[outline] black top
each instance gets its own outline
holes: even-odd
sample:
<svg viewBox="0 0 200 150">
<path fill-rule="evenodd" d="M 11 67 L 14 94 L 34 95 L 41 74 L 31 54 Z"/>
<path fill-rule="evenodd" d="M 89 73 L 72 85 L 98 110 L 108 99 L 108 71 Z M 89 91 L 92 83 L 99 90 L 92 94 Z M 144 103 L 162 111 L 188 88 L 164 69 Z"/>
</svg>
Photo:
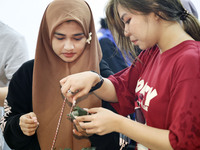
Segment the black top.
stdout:
<svg viewBox="0 0 200 150">
<path fill-rule="evenodd" d="M 103 56 L 102 60 L 106 61 L 106 62 L 111 70 L 115 73 L 116 73 L 128 67 L 128 65 L 123 57 L 121 52 L 117 49 L 116 45 L 108 38 L 102 38 L 99 42 L 102 50 Z"/>
<path fill-rule="evenodd" d="M 25 114 L 33 111 L 32 106 L 32 84 L 33 70 L 34 60 L 30 60 L 22 65 L 14 75 L 10 82 L 9 87 L 9 91 L 6 99 L 7 105 L 4 106 L 5 111 L 4 118 L 4 122 L 2 123 L 6 123 L 4 130 L 4 137 L 8 145 L 11 149 L 20 150 L 40 150 L 40 147 L 37 139 L 37 135 L 35 134 L 32 136 L 27 136 L 23 134 L 19 125 L 19 118 L 23 115 Z M 89 138 L 91 142 L 92 146 L 95 146 L 97 150 L 115 150 L 119 149 L 119 138 L 118 133 L 112 133 L 104 136 L 92 135 L 94 136 L 89 137 Z M 108 76 L 113 73 L 109 69 L 105 64 L 106 63 L 101 63 L 100 66 L 103 76 L 103 74 Z M 105 107 L 114 111 L 113 108 L 108 104 L 110 103 L 103 102 L 103 107 Z"/>
</svg>

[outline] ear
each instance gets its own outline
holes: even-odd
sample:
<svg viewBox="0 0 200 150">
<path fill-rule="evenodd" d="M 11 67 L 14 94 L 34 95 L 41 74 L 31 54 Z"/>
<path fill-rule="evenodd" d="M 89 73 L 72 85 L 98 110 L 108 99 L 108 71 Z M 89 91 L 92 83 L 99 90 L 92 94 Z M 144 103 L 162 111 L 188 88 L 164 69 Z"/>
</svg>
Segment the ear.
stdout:
<svg viewBox="0 0 200 150">
<path fill-rule="evenodd" d="M 167 16 L 162 12 L 160 11 L 156 14 L 155 15 L 156 20 L 160 21 L 158 20 L 164 20 L 161 18 L 167 18 Z"/>
<path fill-rule="evenodd" d="M 161 12 L 157 12 L 159 13 L 157 14 L 154 13 L 155 17 L 154 15 L 155 19 L 155 20 L 159 21 L 161 18 L 159 17 L 163 15 L 162 14 Z"/>
</svg>

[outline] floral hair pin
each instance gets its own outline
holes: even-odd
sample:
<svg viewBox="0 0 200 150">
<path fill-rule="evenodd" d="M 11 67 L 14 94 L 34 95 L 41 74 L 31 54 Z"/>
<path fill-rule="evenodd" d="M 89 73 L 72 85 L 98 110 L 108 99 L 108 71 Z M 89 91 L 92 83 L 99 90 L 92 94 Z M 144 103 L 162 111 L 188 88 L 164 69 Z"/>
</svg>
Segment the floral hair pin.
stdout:
<svg viewBox="0 0 200 150">
<path fill-rule="evenodd" d="M 90 44 L 90 42 L 92 39 L 92 32 L 89 32 L 89 36 L 87 40 L 86 39 L 86 43 Z"/>
</svg>

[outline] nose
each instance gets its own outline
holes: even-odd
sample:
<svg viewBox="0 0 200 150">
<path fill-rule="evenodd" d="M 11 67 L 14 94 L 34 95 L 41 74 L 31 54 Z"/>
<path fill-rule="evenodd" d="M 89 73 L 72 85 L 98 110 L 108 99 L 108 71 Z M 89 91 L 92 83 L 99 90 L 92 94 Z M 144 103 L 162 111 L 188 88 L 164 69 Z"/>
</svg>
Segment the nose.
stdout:
<svg viewBox="0 0 200 150">
<path fill-rule="evenodd" d="M 74 43 L 70 40 L 66 40 L 64 44 L 64 49 L 67 50 L 73 50 L 74 48 Z"/>
<path fill-rule="evenodd" d="M 127 37 L 131 36 L 130 35 L 129 31 L 127 26 L 125 24 L 124 31 L 124 35 Z"/>
</svg>

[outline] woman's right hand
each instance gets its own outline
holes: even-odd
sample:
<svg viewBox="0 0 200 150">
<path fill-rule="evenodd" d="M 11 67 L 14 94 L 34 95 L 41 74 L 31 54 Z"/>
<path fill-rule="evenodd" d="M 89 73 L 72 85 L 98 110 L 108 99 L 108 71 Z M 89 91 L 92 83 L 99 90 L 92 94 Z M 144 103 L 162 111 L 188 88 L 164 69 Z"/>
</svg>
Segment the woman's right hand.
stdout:
<svg viewBox="0 0 200 150">
<path fill-rule="evenodd" d="M 20 117 L 19 122 L 20 127 L 23 133 L 28 136 L 31 136 L 35 134 L 37 127 L 38 129 L 39 123 L 37 120 L 36 114 L 32 112 L 29 113 L 24 115 L 23 115 Z"/>
<path fill-rule="evenodd" d="M 92 86 L 93 86 L 100 81 L 98 74 L 90 71 L 87 71 L 79 73 L 71 75 L 70 75 L 60 80 L 61 87 L 61 91 L 64 96 L 68 99 L 68 101 L 72 102 L 83 96 L 88 94 Z"/>
</svg>

